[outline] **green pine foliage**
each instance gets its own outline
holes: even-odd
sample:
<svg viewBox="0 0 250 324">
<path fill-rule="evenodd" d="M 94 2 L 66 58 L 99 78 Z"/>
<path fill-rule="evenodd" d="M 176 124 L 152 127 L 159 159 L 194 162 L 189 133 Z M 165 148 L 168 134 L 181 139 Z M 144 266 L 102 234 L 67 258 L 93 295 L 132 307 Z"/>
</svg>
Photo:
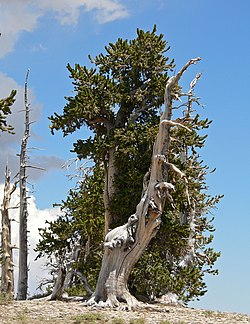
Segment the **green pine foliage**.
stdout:
<svg viewBox="0 0 250 324">
<path fill-rule="evenodd" d="M 103 250 L 104 226 L 103 188 L 105 164 L 110 149 L 114 149 L 116 170 L 115 183 L 115 194 L 110 205 L 110 211 L 114 214 L 112 228 L 125 223 L 130 215 L 134 213 L 135 209 L 141 198 L 143 179 L 150 167 L 154 141 L 158 129 L 160 110 L 164 100 L 164 94 L 168 73 L 174 69 L 174 63 L 165 55 L 169 49 L 162 34 L 157 35 L 155 26 L 152 32 L 137 30 L 137 37 L 131 41 L 119 39 L 115 44 L 109 44 L 106 48 L 106 53 L 90 59 L 95 67 L 89 69 L 78 64 L 74 67 L 68 66 L 74 89 L 74 96 L 67 97 L 67 103 L 61 115 L 55 113 L 50 117 L 52 134 L 55 130 L 61 130 L 65 136 L 86 125 L 93 133 L 88 139 L 79 139 L 74 145 L 74 151 L 80 159 L 90 159 L 93 163 L 93 171 L 82 180 L 80 187 L 70 192 L 66 200 L 62 202 L 62 214 L 57 221 L 49 223 L 47 229 L 41 229 L 41 239 L 37 247 L 40 257 L 44 255 L 62 257 L 71 249 L 73 245 L 80 242 L 82 249 L 79 260 L 75 267 L 84 274 L 94 288 L 100 267 Z M 204 132 L 211 123 L 208 119 L 202 120 L 199 115 L 195 115 L 192 106 L 192 114 L 185 112 L 189 102 L 177 110 L 178 120 L 192 131 L 182 128 L 172 128 L 170 154 L 167 160 L 185 173 L 189 185 L 171 170 L 168 181 L 175 185 L 175 191 L 172 195 L 173 203 L 167 204 L 160 229 L 157 235 L 152 241 L 132 272 L 129 281 L 130 289 L 137 295 L 141 295 L 151 300 L 169 292 L 177 294 L 179 298 L 185 302 L 203 295 L 207 289 L 204 280 L 205 273 L 216 274 L 214 263 L 220 254 L 208 246 L 212 241 L 214 228 L 209 214 L 219 201 L 222 196 L 210 197 L 206 185 L 206 176 L 210 170 L 199 157 L 200 149 L 205 145 L 206 136 Z M 182 89 L 178 85 L 175 90 L 177 96 L 181 96 Z M 194 104 L 199 102 L 192 97 Z"/>
<path fill-rule="evenodd" d="M 66 98 L 68 102 L 63 111 L 62 115 L 55 114 L 49 118 L 51 121 L 51 130 L 61 130 L 65 136 L 85 125 L 96 135 L 86 140 L 81 139 L 74 144 L 74 149 L 80 158 L 104 159 L 108 148 L 114 145 L 114 131 L 118 128 L 125 128 L 134 121 L 138 123 L 143 123 L 157 115 L 159 108 L 163 103 L 163 98 L 164 90 L 167 78 L 167 71 L 174 68 L 173 61 L 168 64 L 169 58 L 164 55 L 169 48 L 165 48 L 167 43 L 163 38 L 162 34 L 158 36 L 155 29 L 151 32 L 145 32 L 141 30 L 137 30 L 137 38 L 131 41 L 119 39 L 115 44 L 109 44 L 106 48 L 106 55 L 100 54 L 95 59 L 90 58 L 96 69 L 92 68 L 88 69 L 77 64 L 73 68 L 68 64 L 68 70 L 73 81 L 75 96 Z"/>
<path fill-rule="evenodd" d="M 16 91 L 14 90 L 12 90 L 10 94 L 7 98 L 1 99 L 0 100 L 0 131 L 3 132 L 7 131 L 9 133 L 14 134 L 13 129 L 14 129 L 11 125 L 7 124 L 7 123 L 6 119 L 9 114 L 11 114 L 11 107 L 13 104 L 15 100 Z"/>
<path fill-rule="evenodd" d="M 135 212 L 137 205 L 141 198 L 143 178 L 148 171 L 150 166 L 154 141 L 156 135 L 158 130 L 158 118 L 155 117 L 152 121 L 143 123 L 136 123 L 131 125 L 127 128 L 120 128 L 115 131 L 115 141 L 120 144 L 117 148 L 115 155 L 115 161 L 117 170 L 117 174 L 115 179 L 116 193 L 111 202 L 110 208 L 113 214 L 116 216 L 112 225 L 113 228 L 125 223 L 130 215 Z"/>
</svg>

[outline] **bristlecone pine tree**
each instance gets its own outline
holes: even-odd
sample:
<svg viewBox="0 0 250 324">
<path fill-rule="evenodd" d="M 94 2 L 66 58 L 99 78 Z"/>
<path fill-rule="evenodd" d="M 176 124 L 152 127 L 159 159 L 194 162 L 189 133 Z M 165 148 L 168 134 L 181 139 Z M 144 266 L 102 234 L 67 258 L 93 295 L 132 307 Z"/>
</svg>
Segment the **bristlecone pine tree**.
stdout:
<svg viewBox="0 0 250 324">
<path fill-rule="evenodd" d="M 212 231 L 213 227 L 205 214 L 219 202 L 220 196 L 211 197 L 206 193 L 205 178 L 208 170 L 200 160 L 197 150 L 204 145 L 206 136 L 199 136 L 198 131 L 209 126 L 210 121 L 201 119 L 194 112 L 193 104 L 198 102 L 193 93 L 194 88 L 199 76 L 194 79 L 187 94 L 183 94 L 178 83 L 182 75 L 189 66 L 198 62 L 199 58 L 191 60 L 174 76 L 168 78 L 168 73 L 174 66 L 165 55 L 167 48 L 162 34 L 158 36 L 155 27 L 152 32 L 137 31 L 137 38 L 131 41 L 119 39 L 116 43 L 106 47 L 107 55 L 101 54 L 91 61 L 95 64 L 97 69 L 88 69 L 77 64 L 74 68 L 68 66 L 76 93 L 74 97 L 69 97 L 62 115 L 55 114 L 50 117 L 52 131 L 61 129 L 65 136 L 86 125 L 94 134 L 86 140 L 79 140 L 74 145 L 74 150 L 80 159 L 91 159 L 94 165 L 92 174 L 83 180 L 79 189 L 71 192 L 67 201 L 61 205 L 65 212 L 55 223 L 51 223 L 49 229 L 41 231 L 42 237 L 37 249 L 41 255 L 62 254 L 74 244 L 74 239 L 69 239 L 77 236 L 83 251 L 75 265 L 89 281 L 93 281 L 94 257 L 98 249 L 100 261 L 101 212 L 105 214 L 105 233 L 104 252 L 100 271 L 95 290 L 90 299 L 89 304 L 99 303 L 104 306 L 118 306 L 120 302 L 125 302 L 131 307 L 136 305 L 137 301 L 128 290 L 128 284 L 134 293 L 143 295 L 152 299 L 168 292 L 176 293 L 181 300 L 186 301 L 205 293 L 204 272 L 217 273 L 212 267 L 219 254 L 205 246 L 212 241 L 212 236 L 206 236 L 206 231 Z M 102 188 L 100 179 L 104 179 L 103 192 L 103 208 L 99 205 Z M 187 102 L 175 107 L 175 103 L 180 97 L 187 98 Z M 133 267 L 145 251 L 138 265 Z M 96 241 L 92 231 L 96 228 Z M 160 115 L 160 109 L 164 104 L 164 110 Z M 92 203 L 98 198 L 98 206 Z M 177 112 L 178 117 L 173 117 L 173 112 Z M 67 244 L 62 244 L 62 237 Z M 62 236 L 62 228 L 66 229 Z"/>
</svg>

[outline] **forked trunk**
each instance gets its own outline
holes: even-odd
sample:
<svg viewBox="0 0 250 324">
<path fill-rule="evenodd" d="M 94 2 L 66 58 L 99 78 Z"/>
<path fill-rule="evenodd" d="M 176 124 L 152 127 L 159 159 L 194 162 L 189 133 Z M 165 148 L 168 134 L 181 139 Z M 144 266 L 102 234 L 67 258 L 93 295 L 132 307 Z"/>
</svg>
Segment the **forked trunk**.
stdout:
<svg viewBox="0 0 250 324">
<path fill-rule="evenodd" d="M 65 296 L 67 295 L 66 290 L 71 287 L 73 276 L 75 275 L 76 271 L 74 268 L 74 263 L 78 260 L 80 248 L 79 245 L 75 245 L 73 249 L 71 254 L 68 259 L 68 256 L 65 252 L 65 260 L 60 260 L 58 261 L 59 267 L 57 277 L 54 288 L 53 289 L 51 297 L 51 300 L 60 300 Z"/>
<path fill-rule="evenodd" d="M 170 78 L 167 83 L 165 93 L 165 110 L 160 119 L 159 129 L 154 146 L 149 180 L 145 175 L 142 198 L 137 206 L 136 213 L 130 216 L 127 223 L 114 229 L 107 233 L 104 244 L 105 250 L 96 289 L 88 303 L 89 305 L 98 303 L 101 306 L 113 307 L 118 306 L 120 302 L 126 302 L 129 308 L 136 306 L 137 300 L 129 293 L 127 285 L 128 279 L 132 269 L 153 237 L 155 236 L 159 228 L 161 221 L 161 215 L 163 211 L 166 199 L 172 204 L 172 198 L 169 192 L 175 188 L 171 183 L 168 183 L 168 170 L 170 169 L 185 178 L 185 176 L 178 168 L 171 164 L 168 160 L 170 137 L 170 129 L 172 126 L 179 127 L 186 127 L 178 122 L 171 121 L 172 113 L 172 90 L 174 85 L 178 83 L 179 79 L 188 67 L 201 59 L 197 58 L 188 62 L 175 76 Z"/>
</svg>

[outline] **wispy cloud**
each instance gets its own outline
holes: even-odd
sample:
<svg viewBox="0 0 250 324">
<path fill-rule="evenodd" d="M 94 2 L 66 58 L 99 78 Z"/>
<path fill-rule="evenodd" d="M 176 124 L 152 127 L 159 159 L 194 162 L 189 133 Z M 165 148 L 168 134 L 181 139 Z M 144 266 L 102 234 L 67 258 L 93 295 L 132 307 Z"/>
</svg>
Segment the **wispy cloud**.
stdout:
<svg viewBox="0 0 250 324">
<path fill-rule="evenodd" d="M 32 53 L 41 52 L 45 52 L 47 49 L 43 44 L 39 43 L 38 44 L 34 44 L 30 49 L 30 50 Z"/>
<path fill-rule="evenodd" d="M 129 16 L 129 13 L 125 6 L 120 3 L 116 1 L 110 0 L 95 0 L 89 1 L 87 0 L 83 2 L 85 2 L 85 6 L 86 10 L 90 11 L 94 11 L 96 20 L 100 23 L 105 23 L 119 19 L 121 19 Z M 78 1 L 81 2 L 81 0 Z"/>
<path fill-rule="evenodd" d="M 0 39 L 1 44 L 0 51 L 0 58 L 3 57 L 12 50 L 21 32 L 25 31 L 32 32 L 37 26 L 40 18 L 47 14 L 49 12 L 53 12 L 56 18 L 62 26 L 66 24 L 71 25 L 77 24 L 81 11 L 92 12 L 98 23 L 105 23 L 126 17 L 129 15 L 128 11 L 124 5 L 121 2 L 114 0 L 41 0 L 37 1 L 33 0 L 0 0 L 0 31 L 2 35 Z"/>
<path fill-rule="evenodd" d="M 61 24 L 76 24 L 81 10 L 89 12 L 93 12 L 99 24 L 100 23 L 104 23 L 118 19 L 120 19 L 128 16 L 128 12 L 124 5 L 119 2 L 115 0 L 60 0 L 40 0 L 37 5 L 41 9 L 43 14 L 48 11 L 53 11 L 56 13 L 56 17 Z"/>
</svg>

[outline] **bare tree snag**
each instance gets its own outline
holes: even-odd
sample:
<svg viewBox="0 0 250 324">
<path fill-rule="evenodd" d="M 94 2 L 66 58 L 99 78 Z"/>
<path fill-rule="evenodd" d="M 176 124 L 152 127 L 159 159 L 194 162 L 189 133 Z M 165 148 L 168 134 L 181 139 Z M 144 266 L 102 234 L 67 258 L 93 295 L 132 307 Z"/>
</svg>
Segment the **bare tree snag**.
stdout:
<svg viewBox="0 0 250 324">
<path fill-rule="evenodd" d="M 136 213 L 130 216 L 127 223 L 112 230 L 106 236 L 104 246 L 105 249 L 96 289 L 94 293 L 88 302 L 89 305 L 96 304 L 105 307 L 116 307 L 120 305 L 120 302 L 126 302 L 129 308 L 135 307 L 138 302 L 130 293 L 127 286 L 128 279 L 132 269 L 153 237 L 155 236 L 161 223 L 161 216 L 166 200 L 172 204 L 170 191 L 175 188 L 172 184 L 168 182 L 168 175 L 169 163 L 168 158 L 170 139 L 170 128 L 178 126 L 175 122 L 171 122 L 172 114 L 172 103 L 175 98 L 173 89 L 189 66 L 198 62 L 201 58 L 197 58 L 190 61 L 174 76 L 167 81 L 164 100 L 165 102 L 165 109 L 160 119 L 159 130 L 154 145 L 150 172 L 147 176 L 148 181 L 144 178 L 142 197 L 136 209 Z M 172 169 L 174 168 L 179 175 L 185 179 L 185 175 L 182 172 L 172 165 Z"/>
<path fill-rule="evenodd" d="M 11 241 L 11 221 L 9 217 L 9 213 L 10 203 L 11 197 L 14 192 L 16 188 L 16 181 L 12 186 L 11 184 L 10 175 L 10 171 L 6 165 L 5 179 L 5 183 L 3 201 L 1 207 L 1 214 L 2 218 L 1 222 L 2 226 L 1 237 L 1 252 L 2 256 L 1 273 L 1 293 L 3 293 L 10 299 L 14 299 L 14 285 L 13 252 L 12 254 L 13 247 Z"/>
<path fill-rule="evenodd" d="M 29 116 L 30 110 L 30 106 L 28 103 L 28 81 L 29 71 L 28 69 L 26 76 L 24 97 L 25 107 L 25 127 L 24 134 L 22 139 L 20 157 L 19 186 L 20 184 L 20 204 L 19 227 L 19 268 L 18 279 L 17 296 L 17 300 L 24 300 L 27 298 L 28 280 L 28 248 L 27 225 L 28 212 L 27 205 L 27 190 L 26 186 L 27 178 L 26 172 L 27 166 L 27 145 L 29 137 L 30 129 L 30 121 Z"/>
</svg>

